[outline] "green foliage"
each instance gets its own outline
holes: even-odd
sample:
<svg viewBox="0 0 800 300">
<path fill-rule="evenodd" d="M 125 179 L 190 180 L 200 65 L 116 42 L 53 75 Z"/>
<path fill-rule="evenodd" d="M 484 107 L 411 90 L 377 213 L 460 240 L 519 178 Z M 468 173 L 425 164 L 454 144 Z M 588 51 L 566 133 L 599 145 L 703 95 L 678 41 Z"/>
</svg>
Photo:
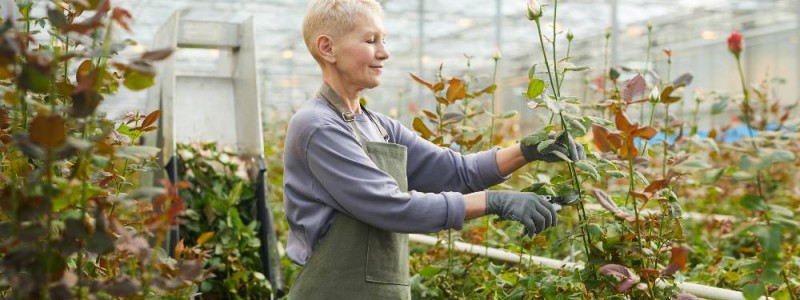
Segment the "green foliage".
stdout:
<svg viewBox="0 0 800 300">
<path fill-rule="evenodd" d="M 111 44 L 112 29 L 117 25 L 126 29 L 131 15 L 124 9 L 111 7 L 108 1 L 59 2 L 56 6 L 49 5 L 45 17 L 31 16 L 32 1 L 15 1 L 22 17 L 15 25 L 8 19 L 0 27 L 0 92 L 4 101 L 0 106 L 0 194 L 3 200 L 0 214 L 0 297 L 14 299 L 61 299 L 97 297 L 104 299 L 173 299 L 190 297 L 207 274 L 202 268 L 203 256 L 189 255 L 178 260 L 167 257 L 166 252 L 151 246 L 163 242 L 170 226 L 175 224 L 184 204 L 177 192 L 184 185 L 162 182 L 162 187 L 137 187 L 137 179 L 141 173 L 160 169 L 155 163 L 155 156 L 160 150 L 136 145 L 143 134 L 156 129 L 158 111 L 143 116 L 133 112 L 118 120 L 110 120 L 95 111 L 105 97 L 116 93 L 118 87 L 127 77 L 118 75 L 135 65 L 146 66 L 158 59 L 138 57 L 121 58 L 115 55 L 126 45 Z M 37 32 L 50 35 L 49 43 L 38 44 L 32 38 Z M 151 78 L 156 75 L 151 69 L 139 75 Z"/>
<path fill-rule="evenodd" d="M 179 144 L 177 148 L 180 159 L 179 173 L 184 174 L 191 187 L 184 190 L 182 194 L 187 203 L 187 208 L 183 218 L 185 222 L 181 232 L 182 243 L 188 245 L 194 244 L 205 252 L 208 257 L 203 268 L 213 270 L 214 277 L 203 282 L 199 287 L 203 299 L 241 299 L 270 298 L 271 287 L 262 271 L 261 259 L 259 255 L 260 241 L 257 235 L 260 224 L 257 219 L 255 185 L 246 172 L 246 164 L 227 148 L 219 149 L 215 142 L 201 144 Z"/>
</svg>

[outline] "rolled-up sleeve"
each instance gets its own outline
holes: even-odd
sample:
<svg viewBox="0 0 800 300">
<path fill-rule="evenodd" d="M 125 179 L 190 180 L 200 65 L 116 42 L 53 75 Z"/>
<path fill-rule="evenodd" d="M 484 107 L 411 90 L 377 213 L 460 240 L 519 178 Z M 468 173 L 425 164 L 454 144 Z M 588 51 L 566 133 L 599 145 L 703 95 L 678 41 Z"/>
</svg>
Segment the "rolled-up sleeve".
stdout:
<svg viewBox="0 0 800 300">
<path fill-rule="evenodd" d="M 372 162 L 348 129 L 340 124 L 331 124 L 318 127 L 310 136 L 306 150 L 306 155 L 309 169 L 321 186 L 311 188 L 323 190 L 329 196 L 319 200 L 339 211 L 375 227 L 394 232 L 409 233 L 421 233 L 434 232 L 446 229 L 461 229 L 464 221 L 464 196 L 460 193 L 454 192 L 427 193 L 418 191 L 406 192 L 401 191 L 396 181 L 388 174 L 380 169 Z M 409 153 L 409 161 L 413 154 Z"/>
</svg>

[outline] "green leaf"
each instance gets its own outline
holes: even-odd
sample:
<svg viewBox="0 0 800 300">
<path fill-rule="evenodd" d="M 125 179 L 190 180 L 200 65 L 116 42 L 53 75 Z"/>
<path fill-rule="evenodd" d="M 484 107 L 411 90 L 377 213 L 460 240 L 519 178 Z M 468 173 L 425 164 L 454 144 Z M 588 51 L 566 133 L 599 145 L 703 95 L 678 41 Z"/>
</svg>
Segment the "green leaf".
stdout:
<svg viewBox="0 0 800 300">
<path fill-rule="evenodd" d="M 517 111 L 508 111 L 499 116 L 500 119 L 507 119 L 513 117 L 517 115 Z"/>
<path fill-rule="evenodd" d="M 427 279 L 430 279 L 441 272 L 444 268 L 436 266 L 428 265 L 424 267 L 417 273 L 420 274 L 423 278 Z"/>
<path fill-rule="evenodd" d="M 147 146 L 128 146 L 124 147 L 120 147 L 117 151 L 117 155 L 124 158 L 144 159 L 148 159 L 154 156 L 158 155 L 161 150 L 160 148 Z"/>
<path fill-rule="evenodd" d="M 569 67 L 565 68 L 565 71 L 573 71 L 577 72 L 590 70 L 591 68 L 587 66 L 576 66 L 574 67 Z"/>
<path fill-rule="evenodd" d="M 708 169 L 712 167 L 711 165 L 706 162 L 702 160 L 696 159 L 690 159 L 677 165 L 673 167 L 676 171 L 687 173 L 694 172 L 703 169 Z"/>
<path fill-rule="evenodd" d="M 727 98 L 721 98 L 720 100 L 712 104 L 711 115 L 716 115 L 720 114 L 724 111 L 728 104 L 728 102 Z"/>
<path fill-rule="evenodd" d="M 754 159 L 749 156 L 749 155 L 743 155 L 740 160 L 739 168 L 742 170 L 752 170 L 754 165 L 755 165 L 753 161 Z"/>
<path fill-rule="evenodd" d="M 761 226 L 755 229 L 755 234 L 758 236 L 764 252 L 761 254 L 769 257 L 778 257 L 782 252 L 783 232 L 783 228 L 780 226 L 776 226 Z"/>
<path fill-rule="evenodd" d="M 233 188 L 228 196 L 227 201 L 228 205 L 233 206 L 238 205 L 241 197 L 242 190 L 244 183 L 244 182 L 239 181 Z"/>
<path fill-rule="evenodd" d="M 543 100 L 547 108 L 554 114 L 559 114 L 561 110 L 561 108 L 560 104 L 556 101 L 547 97 L 546 96 Z"/>
<path fill-rule="evenodd" d="M 570 133 L 573 137 L 582 137 L 586 135 L 587 131 L 586 127 L 584 127 L 583 123 L 582 125 L 578 119 L 571 119 L 568 123 L 569 126 L 568 129 Z"/>
<path fill-rule="evenodd" d="M 607 172 L 605 173 L 614 178 L 624 178 L 628 175 L 627 174 L 621 171 L 614 170 L 605 171 Z"/>
<path fill-rule="evenodd" d="M 540 145 L 540 143 L 548 139 L 549 137 L 548 131 L 543 130 L 527 136 L 521 140 L 521 143 L 528 146 L 536 145 Z"/>
<path fill-rule="evenodd" d="M 31 91 L 35 93 L 47 93 L 50 87 L 50 75 L 43 72 L 32 64 L 25 64 L 22 68 L 22 70 L 19 76 L 18 81 L 19 86 L 27 90 Z"/>
<path fill-rule="evenodd" d="M 55 9 L 48 9 L 48 10 L 47 14 L 51 24 L 55 27 L 60 29 L 64 29 L 67 25 L 67 20 L 64 14 L 61 12 Z"/>
<path fill-rule="evenodd" d="M 683 74 L 673 81 L 673 86 L 678 87 L 684 87 L 692 84 L 693 78 L 692 74 L 688 73 L 684 73 L 686 74 Z"/>
<path fill-rule="evenodd" d="M 599 181 L 600 179 L 600 175 L 595 166 L 594 166 L 589 162 L 585 160 L 580 160 L 582 161 L 577 161 L 575 162 L 575 166 L 584 171 L 588 173 L 594 180 Z"/>
<path fill-rule="evenodd" d="M 529 99 L 533 99 L 538 97 L 542 94 L 545 89 L 545 83 L 543 80 L 533 78 L 530 82 L 527 91 L 526 95 Z"/>
<path fill-rule="evenodd" d="M 716 182 L 720 179 L 723 174 L 725 169 L 723 167 L 722 169 L 714 170 L 715 169 L 704 171 L 703 174 L 703 178 L 704 178 L 703 182 L 707 184 L 711 184 Z"/>
<path fill-rule="evenodd" d="M 747 300 L 755 300 L 764 295 L 765 289 L 764 290 L 764 285 L 760 283 L 752 283 L 746 285 L 742 288 L 742 292 L 744 296 Z"/>
<path fill-rule="evenodd" d="M 572 162 L 572 160 L 568 157 L 562 153 L 557 151 L 555 151 L 549 152 L 562 160 L 563 161 L 568 162 Z"/>
<path fill-rule="evenodd" d="M 550 146 L 556 142 L 555 140 L 545 140 L 537 144 L 537 151 L 541 153 L 544 152 L 544 149 Z"/>
<path fill-rule="evenodd" d="M 154 80 L 155 76 L 154 74 L 147 74 L 139 72 L 135 70 L 130 69 L 125 73 L 125 77 L 123 83 L 127 88 L 133 91 L 140 91 L 150 87 L 156 84 Z"/>
<path fill-rule="evenodd" d="M 533 80 L 535 75 L 536 65 L 537 64 L 532 65 L 528 73 L 529 80 Z"/>
<path fill-rule="evenodd" d="M 15 2 L 20 9 L 27 8 L 31 8 L 33 5 L 33 0 L 16 0 Z"/>
<path fill-rule="evenodd" d="M 763 198 L 760 197 L 755 195 L 746 195 L 740 200 L 740 204 L 744 207 L 751 210 L 761 211 L 766 209 L 767 208 L 766 203 Z"/>
<path fill-rule="evenodd" d="M 785 150 L 771 150 L 770 153 L 770 157 L 773 163 L 774 162 L 794 162 L 795 160 L 795 156 L 791 151 Z"/>
</svg>

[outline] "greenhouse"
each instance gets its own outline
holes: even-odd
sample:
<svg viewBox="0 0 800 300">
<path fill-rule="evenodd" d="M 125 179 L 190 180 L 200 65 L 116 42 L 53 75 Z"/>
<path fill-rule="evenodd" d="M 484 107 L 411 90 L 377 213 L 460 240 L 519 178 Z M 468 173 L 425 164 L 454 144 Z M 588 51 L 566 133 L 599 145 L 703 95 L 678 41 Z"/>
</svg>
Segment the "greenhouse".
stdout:
<svg viewBox="0 0 800 300">
<path fill-rule="evenodd" d="M 0 273 L 0 299 L 800 299 L 800 87 L 800 0 L 495 0 L 491 1 L 389 0 L 1 0 L 0 5 Z"/>
</svg>

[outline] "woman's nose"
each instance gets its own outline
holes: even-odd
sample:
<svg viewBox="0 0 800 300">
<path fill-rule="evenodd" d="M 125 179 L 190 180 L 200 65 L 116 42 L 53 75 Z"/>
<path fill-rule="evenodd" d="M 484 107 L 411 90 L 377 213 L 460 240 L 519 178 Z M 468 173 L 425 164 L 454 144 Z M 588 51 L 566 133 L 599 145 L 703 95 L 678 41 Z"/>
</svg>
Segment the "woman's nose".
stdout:
<svg viewBox="0 0 800 300">
<path fill-rule="evenodd" d="M 380 44 L 380 45 L 377 50 L 376 55 L 377 58 L 381 60 L 388 60 L 390 57 L 390 53 L 388 49 L 384 44 Z"/>
</svg>

